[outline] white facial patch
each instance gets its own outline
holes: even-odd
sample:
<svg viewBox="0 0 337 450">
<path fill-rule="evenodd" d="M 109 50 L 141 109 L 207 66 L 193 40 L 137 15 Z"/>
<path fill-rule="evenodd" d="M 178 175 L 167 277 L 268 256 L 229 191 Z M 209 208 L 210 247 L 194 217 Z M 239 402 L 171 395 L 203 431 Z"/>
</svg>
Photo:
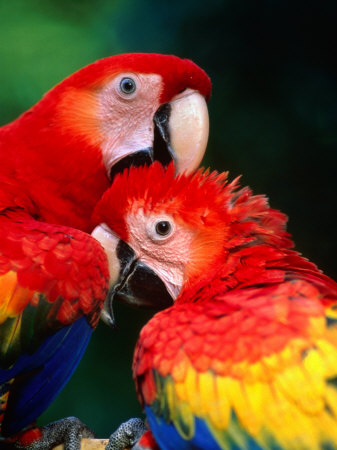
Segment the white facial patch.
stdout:
<svg viewBox="0 0 337 450">
<path fill-rule="evenodd" d="M 130 214 L 127 221 L 130 238 L 129 243 L 135 252 L 138 258 L 156 273 L 165 284 L 172 298 L 176 299 L 180 292 L 184 282 L 184 278 L 185 268 L 189 259 L 190 249 L 194 235 L 193 232 L 176 224 L 172 216 L 166 216 L 155 214 L 149 215 L 145 215 L 143 210 L 139 210 L 136 214 Z M 171 220 L 174 227 L 173 231 L 166 239 L 162 238 L 155 240 L 149 230 L 160 220 L 166 220 Z"/>
<path fill-rule="evenodd" d="M 102 149 L 103 162 L 109 175 L 112 166 L 117 162 L 126 156 L 142 149 L 152 147 L 153 143 L 154 128 L 153 117 L 159 106 L 159 101 L 162 85 L 162 79 L 160 75 L 152 74 L 144 74 L 125 73 L 117 75 L 114 79 L 107 83 L 99 94 L 99 119 L 102 129 L 101 131 L 104 138 Z M 126 78 L 130 78 L 135 82 L 136 90 L 128 95 L 121 90 L 121 81 Z"/>
</svg>

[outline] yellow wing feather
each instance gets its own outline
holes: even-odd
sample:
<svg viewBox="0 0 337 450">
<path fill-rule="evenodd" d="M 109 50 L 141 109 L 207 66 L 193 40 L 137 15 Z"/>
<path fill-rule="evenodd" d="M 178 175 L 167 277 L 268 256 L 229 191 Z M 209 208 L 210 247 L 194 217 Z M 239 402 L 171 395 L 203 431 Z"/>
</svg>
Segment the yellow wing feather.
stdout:
<svg viewBox="0 0 337 450">
<path fill-rule="evenodd" d="M 0 276 L 0 325 L 5 322 L 8 318 L 16 317 L 29 302 L 33 294 L 33 291 L 23 287 L 18 284 L 17 275 L 15 271 L 11 270 L 6 273 Z"/>
<path fill-rule="evenodd" d="M 216 375 L 212 369 L 199 374 L 186 356 L 184 369 L 185 377 L 177 376 L 176 380 L 171 376 L 165 378 L 161 385 L 162 392 L 160 398 L 166 397 L 165 403 L 170 412 L 170 418 L 182 436 L 188 439 L 194 434 L 194 416 L 205 421 L 221 448 L 229 448 L 229 438 L 241 448 L 245 448 L 247 434 L 257 441 L 262 448 L 270 448 L 270 442 L 276 442 L 278 446 L 291 450 L 310 449 L 321 449 L 323 444 L 329 443 L 331 449 L 337 446 L 337 389 L 333 382 L 337 375 L 337 328 L 326 327 L 324 317 L 312 319 L 311 336 L 293 339 L 278 353 L 264 358 L 250 366 L 233 367 L 232 374 L 241 373 L 241 377 Z"/>
</svg>

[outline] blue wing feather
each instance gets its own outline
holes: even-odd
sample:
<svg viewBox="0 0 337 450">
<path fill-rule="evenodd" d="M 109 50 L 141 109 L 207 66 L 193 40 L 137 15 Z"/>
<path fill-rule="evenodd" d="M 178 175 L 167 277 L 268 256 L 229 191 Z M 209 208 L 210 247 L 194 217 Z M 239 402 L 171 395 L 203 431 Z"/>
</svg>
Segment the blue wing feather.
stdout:
<svg viewBox="0 0 337 450">
<path fill-rule="evenodd" d="M 33 355 L 22 355 L 14 366 L 9 370 L 0 370 L 0 381 L 6 381 L 16 376 L 15 380 L 11 386 L 7 407 L 2 424 L 2 435 L 9 436 L 16 433 L 34 421 L 47 407 L 67 382 L 77 366 L 86 348 L 93 330 L 84 316 L 72 324 L 63 328 L 47 338 Z"/>
<path fill-rule="evenodd" d="M 178 432 L 173 423 L 166 423 L 162 417 L 157 417 L 149 406 L 145 406 L 146 415 L 152 432 L 158 444 L 162 450 L 215 450 L 219 450 L 222 448 L 212 434 L 205 421 L 195 416 L 195 425 L 193 438 L 189 440 L 185 440 Z M 245 450 L 261 450 L 261 447 L 247 434 Z M 228 440 L 228 447 L 232 450 L 243 450 L 235 442 Z M 280 446 L 272 445 L 270 448 L 274 450 L 280 450 Z"/>
<path fill-rule="evenodd" d="M 203 421 L 197 418 L 195 420 L 195 430 L 194 437 L 188 441 L 184 439 L 178 432 L 172 423 L 166 423 L 163 418 L 156 417 L 150 407 L 146 405 L 145 409 L 147 418 L 149 422 L 150 428 L 157 442 L 162 450 L 173 450 L 177 449 L 182 450 L 203 449 L 212 450 L 219 450 L 220 448 Z"/>
</svg>

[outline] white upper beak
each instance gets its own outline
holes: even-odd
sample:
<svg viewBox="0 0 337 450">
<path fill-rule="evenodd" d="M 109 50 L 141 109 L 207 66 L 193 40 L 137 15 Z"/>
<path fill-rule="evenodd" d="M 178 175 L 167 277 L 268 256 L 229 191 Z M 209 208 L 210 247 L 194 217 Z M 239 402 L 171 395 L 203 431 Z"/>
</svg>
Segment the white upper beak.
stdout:
<svg viewBox="0 0 337 450">
<path fill-rule="evenodd" d="M 169 127 L 170 143 L 175 156 L 178 172 L 190 172 L 196 169 L 200 164 L 205 152 L 208 140 L 209 132 L 209 121 L 208 110 L 205 98 L 198 92 L 187 88 L 182 94 L 177 96 L 170 102 L 171 108 L 169 123 Z"/>
</svg>

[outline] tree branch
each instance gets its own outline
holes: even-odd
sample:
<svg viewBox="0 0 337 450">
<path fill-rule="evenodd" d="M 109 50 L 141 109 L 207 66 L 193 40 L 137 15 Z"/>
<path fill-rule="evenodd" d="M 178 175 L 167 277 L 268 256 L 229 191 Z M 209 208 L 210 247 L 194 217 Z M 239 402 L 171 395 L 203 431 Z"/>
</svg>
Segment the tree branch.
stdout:
<svg viewBox="0 0 337 450">
<path fill-rule="evenodd" d="M 81 450 L 104 450 L 108 442 L 108 439 L 90 439 L 84 438 L 83 440 L 82 438 Z M 63 445 L 59 445 L 55 447 L 54 446 L 54 450 L 64 450 L 64 446 Z"/>
</svg>

